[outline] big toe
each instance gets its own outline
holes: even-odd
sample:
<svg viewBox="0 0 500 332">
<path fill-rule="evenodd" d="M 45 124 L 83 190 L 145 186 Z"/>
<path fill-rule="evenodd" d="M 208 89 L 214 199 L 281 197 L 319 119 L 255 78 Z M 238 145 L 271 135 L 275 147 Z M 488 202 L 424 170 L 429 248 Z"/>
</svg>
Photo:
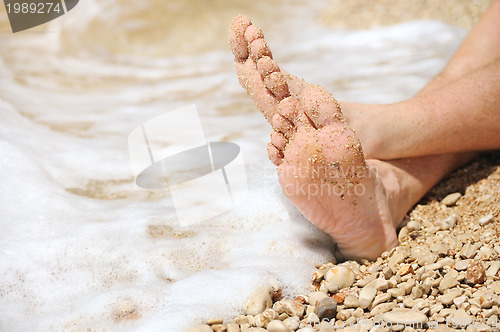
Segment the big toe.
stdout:
<svg viewBox="0 0 500 332">
<path fill-rule="evenodd" d="M 336 99 L 325 89 L 318 85 L 309 85 L 304 89 L 300 95 L 301 102 L 303 106 L 306 115 L 316 128 L 321 128 L 325 126 L 336 122 L 343 121 L 343 116 L 341 112 L 340 106 Z"/>
<path fill-rule="evenodd" d="M 232 52 L 235 57 L 236 61 L 243 61 L 248 58 L 249 54 L 249 49 L 247 40 L 245 38 L 245 33 L 247 29 L 251 24 L 250 20 L 247 16 L 243 15 L 237 15 L 233 20 L 230 26 L 229 33 L 229 42 Z"/>
</svg>

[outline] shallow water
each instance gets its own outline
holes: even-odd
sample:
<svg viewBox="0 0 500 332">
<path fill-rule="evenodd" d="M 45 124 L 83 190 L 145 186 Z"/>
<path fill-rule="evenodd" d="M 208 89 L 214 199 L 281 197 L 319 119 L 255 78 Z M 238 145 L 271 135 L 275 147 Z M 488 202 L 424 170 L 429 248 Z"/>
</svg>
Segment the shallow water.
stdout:
<svg viewBox="0 0 500 332">
<path fill-rule="evenodd" d="M 281 195 L 274 169 L 265 155 L 270 129 L 238 84 L 225 39 L 231 18 L 240 12 L 248 13 L 263 28 L 278 60 L 288 71 L 327 88 L 339 99 L 362 102 L 394 102 L 411 96 L 441 69 L 465 35 L 465 31 L 433 21 L 410 22 L 392 27 L 368 31 L 331 30 L 318 25 L 315 20 L 323 2 L 307 4 L 297 1 L 278 2 L 270 8 L 264 1 L 168 1 L 152 0 L 133 3 L 119 0 L 86 0 L 62 17 L 43 26 L 12 35 L 4 11 L 0 11 L 0 179 L 3 189 L 0 193 L 0 331 L 128 331 L 180 331 L 210 317 L 230 318 L 242 312 L 243 301 L 261 284 L 270 282 L 282 285 L 287 296 L 305 291 L 315 265 L 331 259 L 333 243 L 304 219 Z M 241 147 L 248 178 L 249 193 L 243 203 L 221 216 L 184 228 L 179 226 L 171 198 L 162 190 L 145 190 L 135 186 L 130 164 L 127 141 L 131 131 L 145 121 L 163 113 L 195 103 L 207 140 L 233 142 Z"/>
</svg>

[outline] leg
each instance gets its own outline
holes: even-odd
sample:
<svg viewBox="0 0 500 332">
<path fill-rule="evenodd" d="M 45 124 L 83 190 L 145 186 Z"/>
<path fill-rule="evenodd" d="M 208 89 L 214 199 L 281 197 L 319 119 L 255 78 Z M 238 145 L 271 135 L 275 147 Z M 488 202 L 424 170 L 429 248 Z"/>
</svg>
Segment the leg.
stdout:
<svg viewBox="0 0 500 332">
<path fill-rule="evenodd" d="M 499 106 L 500 85 L 497 79 L 500 75 L 500 0 L 496 0 L 464 41 L 444 70 L 415 96 L 410 100 L 390 105 L 363 105 L 348 103 L 342 103 L 344 114 L 358 134 L 368 156 L 381 159 L 388 159 L 465 151 L 496 149 L 500 148 L 500 131 L 498 125 L 500 118 Z M 470 137 L 463 139 L 463 133 L 471 133 Z"/>
<path fill-rule="evenodd" d="M 350 258 L 376 258 L 380 253 L 397 245 L 395 230 L 406 213 L 421 197 L 447 173 L 468 160 L 470 156 L 446 155 L 388 162 L 364 159 L 360 142 L 345 120 L 336 100 L 325 90 L 284 74 L 272 75 L 283 72 L 274 62 L 260 30 L 256 38 L 245 38 L 257 30 L 247 18 L 240 16 L 233 21 L 230 37 L 240 81 L 275 129 L 268 150 L 271 161 L 277 166 L 280 182 L 285 194 L 303 214 L 306 218 L 335 239 L 343 253 Z M 263 70 L 261 64 L 265 60 L 273 70 Z M 255 45 L 260 45 L 258 49 L 254 49 Z"/>
</svg>

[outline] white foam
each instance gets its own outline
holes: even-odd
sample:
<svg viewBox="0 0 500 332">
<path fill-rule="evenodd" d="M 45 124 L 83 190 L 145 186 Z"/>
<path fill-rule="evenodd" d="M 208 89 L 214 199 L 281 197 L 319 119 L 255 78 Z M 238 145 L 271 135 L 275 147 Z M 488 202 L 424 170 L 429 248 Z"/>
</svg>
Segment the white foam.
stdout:
<svg viewBox="0 0 500 332">
<path fill-rule="evenodd" d="M 288 296 L 306 291 L 314 265 L 332 259 L 332 243 L 327 236 L 310 225 L 281 195 L 274 169 L 265 156 L 270 129 L 238 85 L 227 50 L 216 50 L 198 55 L 161 57 L 116 56 L 104 50 L 98 51 L 85 44 L 67 54 L 61 36 L 71 34 L 83 38 L 94 16 L 104 15 L 97 10 L 97 2 L 88 0 L 73 9 L 80 17 L 68 15 L 51 23 L 52 33 L 2 37 L 0 108 L 2 114 L 0 128 L 0 329 L 11 331 L 44 330 L 168 331 L 181 331 L 209 317 L 231 318 L 241 313 L 244 301 L 261 283 L 279 282 Z M 411 96 L 433 75 L 437 73 L 465 35 L 463 31 L 435 22 L 413 22 L 382 29 L 362 32 L 329 30 L 315 25 L 312 10 L 297 13 L 281 23 L 289 28 L 286 39 L 270 39 L 275 55 L 289 71 L 328 88 L 340 99 L 365 102 L 392 102 Z M 171 199 L 134 186 L 128 156 L 127 138 L 132 129 L 156 115 L 193 103 L 197 105 L 207 140 L 230 140 L 240 145 L 246 163 L 250 192 L 244 204 L 221 216 L 184 228 L 178 227 Z M 304 17 L 299 27 L 291 18 Z"/>
</svg>

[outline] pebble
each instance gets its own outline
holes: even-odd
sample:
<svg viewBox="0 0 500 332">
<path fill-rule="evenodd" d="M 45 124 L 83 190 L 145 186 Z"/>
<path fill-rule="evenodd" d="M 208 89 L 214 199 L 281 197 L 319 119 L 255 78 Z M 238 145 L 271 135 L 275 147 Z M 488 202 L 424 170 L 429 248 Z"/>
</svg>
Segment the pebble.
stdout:
<svg viewBox="0 0 500 332">
<path fill-rule="evenodd" d="M 466 270 L 469 265 L 470 260 L 468 259 L 464 260 L 460 260 L 456 261 L 456 262 L 454 266 L 455 270 L 459 271 Z"/>
<path fill-rule="evenodd" d="M 272 304 L 271 290 L 270 286 L 263 286 L 256 292 L 252 295 L 248 301 L 245 306 L 245 311 L 247 315 L 256 315 L 262 313 L 266 309 L 271 307 L 273 303 Z"/>
<path fill-rule="evenodd" d="M 325 284 L 328 291 L 332 292 L 336 292 L 341 289 L 352 286 L 355 280 L 355 275 L 353 271 L 349 268 L 341 265 L 337 265 L 328 271 L 325 276 L 326 283 Z"/>
<path fill-rule="evenodd" d="M 227 332 L 240 332 L 240 326 L 238 324 L 234 323 L 229 323 L 227 326 Z"/>
<path fill-rule="evenodd" d="M 478 223 L 483 226 L 488 224 L 494 221 L 494 216 L 491 214 L 488 215 L 483 217 L 479 219 Z"/>
<path fill-rule="evenodd" d="M 269 322 L 267 326 L 267 331 L 270 332 L 291 332 L 292 330 L 287 327 L 282 321 L 278 320 L 273 320 Z"/>
<path fill-rule="evenodd" d="M 403 264 L 400 268 L 398 272 L 399 275 L 403 276 L 410 273 L 413 274 L 414 272 L 413 267 L 409 264 Z"/>
<path fill-rule="evenodd" d="M 191 328 L 185 331 L 188 332 L 213 332 L 212 328 L 209 325 L 203 324 Z"/>
<path fill-rule="evenodd" d="M 437 222 L 436 224 L 439 228 L 441 230 L 448 230 L 454 227 L 457 221 L 457 216 L 454 214 L 444 219 Z"/>
<path fill-rule="evenodd" d="M 336 317 L 337 313 L 337 302 L 334 298 L 326 297 L 328 298 L 324 298 L 318 302 L 315 309 L 314 308 L 314 313 L 317 315 L 320 320 L 327 319 L 331 319 Z"/>
<path fill-rule="evenodd" d="M 422 225 L 417 221 L 412 220 L 410 221 L 409 221 L 406 227 L 407 227 L 408 231 L 412 232 L 415 231 L 419 231 L 421 229 Z"/>
<path fill-rule="evenodd" d="M 446 196 L 446 197 L 440 202 L 446 206 L 452 206 L 456 204 L 460 198 L 461 198 L 462 194 L 458 192 L 454 192 L 456 193 L 452 193 Z"/>
<path fill-rule="evenodd" d="M 206 322 L 207 325 L 212 325 L 221 324 L 223 323 L 223 319 L 221 318 L 211 318 L 213 319 L 208 319 Z"/>
<path fill-rule="evenodd" d="M 413 299 L 416 299 L 422 297 L 423 293 L 420 287 L 416 286 L 414 286 L 411 291 L 411 295 Z"/>
<path fill-rule="evenodd" d="M 413 326 L 417 326 L 417 324 L 423 324 L 427 322 L 427 316 L 420 312 L 407 309 L 401 309 L 399 310 L 395 310 L 388 312 L 384 313 L 383 316 L 384 321 L 388 322 L 392 324 L 397 324 L 399 323 L 408 325 L 408 323 L 412 324 Z"/>
<path fill-rule="evenodd" d="M 375 297 L 371 305 L 371 309 L 372 308 L 376 306 L 381 303 L 389 301 L 391 298 L 392 297 L 391 294 L 387 293 L 383 293 L 376 296 Z"/>
<path fill-rule="evenodd" d="M 401 251 L 396 251 L 389 259 L 388 263 L 390 268 L 397 265 L 403 262 L 408 256 L 409 255 L 405 252 Z"/>
<path fill-rule="evenodd" d="M 344 306 L 347 308 L 355 308 L 359 307 L 359 301 L 357 297 L 353 295 L 348 295 L 344 300 Z"/>
<path fill-rule="evenodd" d="M 466 271 L 466 282 L 473 285 L 478 284 L 483 284 L 486 279 L 486 272 L 484 267 L 481 261 L 475 261 L 473 260 L 469 262 L 469 265 Z"/>
<path fill-rule="evenodd" d="M 500 268 L 500 261 L 495 261 L 493 262 L 492 262 L 488 269 L 486 271 L 486 275 L 487 277 L 491 277 L 495 276 L 498 272 Z"/>
<path fill-rule="evenodd" d="M 303 316 L 305 310 L 305 306 L 302 304 L 296 301 L 289 301 L 282 300 L 275 302 L 273 306 L 273 310 L 277 312 L 277 314 L 287 313 L 290 316 L 296 316 L 300 318 Z"/>
<path fill-rule="evenodd" d="M 377 293 L 377 289 L 373 287 L 367 286 L 363 287 L 359 294 L 359 304 L 361 308 L 365 309 L 369 307 L 375 297 Z"/>
<path fill-rule="evenodd" d="M 460 252 L 460 254 L 464 257 L 469 259 L 476 255 L 478 247 L 480 246 L 476 245 L 473 245 L 468 243 L 466 244 L 465 244 Z"/>
<path fill-rule="evenodd" d="M 392 288 L 388 290 L 387 289 L 387 294 L 390 294 L 392 297 L 397 298 L 399 296 L 404 296 L 405 294 L 404 290 L 403 290 L 399 288 Z"/>
<path fill-rule="evenodd" d="M 309 294 L 309 304 L 315 306 L 316 306 L 316 303 L 323 299 L 328 297 L 328 295 L 326 292 L 320 291 L 316 291 Z"/>
<path fill-rule="evenodd" d="M 409 279 L 409 280 L 405 282 L 398 285 L 398 289 L 399 287 L 404 293 L 406 295 L 410 294 L 411 290 L 415 285 L 415 280 L 411 279 Z"/>
<path fill-rule="evenodd" d="M 444 291 L 456 286 L 459 284 L 459 281 L 457 280 L 458 272 L 454 270 L 452 270 L 449 272 L 444 276 L 439 284 L 438 288 L 441 293 L 445 292 Z"/>
<path fill-rule="evenodd" d="M 461 296 L 463 293 L 462 289 L 456 288 L 446 291 L 444 295 L 438 297 L 439 302 L 445 305 L 450 305 L 452 304 L 454 299 L 457 297 Z"/>
<path fill-rule="evenodd" d="M 386 279 L 382 278 L 377 278 L 365 286 L 366 287 L 370 287 L 374 288 L 378 291 L 383 291 L 388 289 L 389 287 L 389 283 Z"/>
<path fill-rule="evenodd" d="M 429 248 L 429 247 L 422 245 L 416 245 L 418 246 L 414 246 L 411 250 L 411 257 L 417 260 L 417 262 L 420 266 L 424 266 L 435 262 L 437 258 L 437 255 L 431 252 Z"/>
<path fill-rule="evenodd" d="M 249 327 L 251 328 L 242 329 L 242 331 L 240 332 L 269 332 L 266 329 L 258 327 Z"/>
<path fill-rule="evenodd" d="M 375 306 L 373 308 L 370 312 L 370 315 L 375 316 L 379 314 L 387 312 L 392 309 L 396 306 L 395 304 L 391 302 L 392 303 L 382 303 Z"/>
<path fill-rule="evenodd" d="M 430 246 L 430 250 L 434 253 L 438 255 L 445 255 L 447 254 L 450 247 L 448 244 L 442 243 L 435 243 Z"/>
<path fill-rule="evenodd" d="M 451 313 L 449 321 L 451 327 L 464 329 L 471 325 L 473 319 L 466 311 L 462 309 L 458 309 Z"/>
</svg>

